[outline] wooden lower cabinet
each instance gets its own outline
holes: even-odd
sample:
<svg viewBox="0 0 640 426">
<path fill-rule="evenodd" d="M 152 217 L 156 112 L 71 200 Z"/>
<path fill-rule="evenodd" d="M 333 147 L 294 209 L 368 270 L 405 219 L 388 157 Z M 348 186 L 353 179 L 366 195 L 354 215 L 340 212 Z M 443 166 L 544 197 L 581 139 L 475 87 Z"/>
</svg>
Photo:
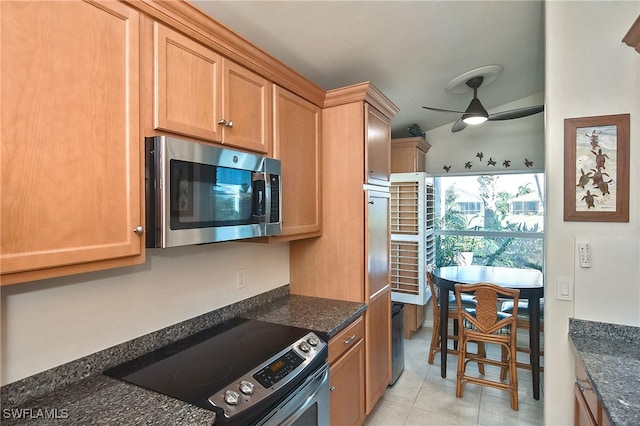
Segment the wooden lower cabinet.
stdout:
<svg viewBox="0 0 640 426">
<path fill-rule="evenodd" d="M 387 289 L 371 299 L 365 312 L 366 322 L 365 339 L 366 353 L 366 413 L 370 414 L 375 405 L 384 393 L 391 380 L 391 291 Z"/>
<path fill-rule="evenodd" d="M 426 305 L 418 305 L 405 303 L 404 308 L 404 339 L 411 339 L 417 330 L 421 327 L 424 322 L 426 318 Z"/>
<path fill-rule="evenodd" d="M 574 386 L 574 422 L 575 426 L 610 426 L 611 424 L 608 419 L 607 415 L 604 411 L 602 404 L 595 391 L 580 360 L 576 356 L 575 363 L 576 382 Z"/>
<path fill-rule="evenodd" d="M 365 366 L 364 341 L 364 321 L 361 317 L 332 339 L 329 344 L 330 380 L 330 415 L 331 425 L 348 426 L 362 424 L 365 418 L 365 407 L 364 370 Z"/>
</svg>

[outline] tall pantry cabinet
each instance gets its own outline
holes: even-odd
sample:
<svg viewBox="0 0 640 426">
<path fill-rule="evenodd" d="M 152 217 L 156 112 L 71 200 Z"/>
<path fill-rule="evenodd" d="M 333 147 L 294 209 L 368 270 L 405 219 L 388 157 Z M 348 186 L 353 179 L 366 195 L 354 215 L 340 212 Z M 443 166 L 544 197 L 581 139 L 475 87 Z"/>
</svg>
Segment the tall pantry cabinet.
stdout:
<svg viewBox="0 0 640 426">
<path fill-rule="evenodd" d="M 290 248 L 291 264 L 291 293 L 368 303 L 365 317 L 365 408 L 368 415 L 389 384 L 391 372 L 391 329 L 389 204 L 390 170 L 390 121 L 399 109 L 369 82 L 327 92 L 322 119 L 323 148 L 322 153 L 323 175 L 323 232 L 322 237 L 292 242 Z"/>
</svg>

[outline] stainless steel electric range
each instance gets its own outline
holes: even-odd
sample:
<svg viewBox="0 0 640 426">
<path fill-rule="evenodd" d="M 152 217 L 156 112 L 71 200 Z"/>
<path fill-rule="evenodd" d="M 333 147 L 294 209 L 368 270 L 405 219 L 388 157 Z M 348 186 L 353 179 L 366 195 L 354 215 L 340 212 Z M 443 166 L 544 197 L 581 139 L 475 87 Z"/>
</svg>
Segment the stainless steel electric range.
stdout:
<svg viewBox="0 0 640 426">
<path fill-rule="evenodd" d="M 235 318 L 109 370 L 105 374 L 215 412 L 216 416 L 215 424 L 242 425 L 282 425 L 286 424 L 329 425 L 329 395 L 327 355 L 327 343 L 310 330 L 254 320 Z"/>
</svg>

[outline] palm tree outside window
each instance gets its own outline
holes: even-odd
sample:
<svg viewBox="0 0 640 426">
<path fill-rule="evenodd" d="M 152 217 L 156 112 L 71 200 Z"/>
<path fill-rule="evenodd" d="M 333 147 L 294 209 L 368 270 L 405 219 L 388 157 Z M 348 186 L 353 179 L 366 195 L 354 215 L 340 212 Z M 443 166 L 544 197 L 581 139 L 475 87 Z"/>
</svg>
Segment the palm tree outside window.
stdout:
<svg viewBox="0 0 640 426">
<path fill-rule="evenodd" d="M 444 266 L 465 263 L 493 266 L 542 269 L 543 265 L 544 213 L 544 175 L 540 173 L 524 173 L 518 174 L 469 175 L 436 177 L 434 181 L 436 220 L 435 234 L 436 250 L 436 266 Z"/>
</svg>

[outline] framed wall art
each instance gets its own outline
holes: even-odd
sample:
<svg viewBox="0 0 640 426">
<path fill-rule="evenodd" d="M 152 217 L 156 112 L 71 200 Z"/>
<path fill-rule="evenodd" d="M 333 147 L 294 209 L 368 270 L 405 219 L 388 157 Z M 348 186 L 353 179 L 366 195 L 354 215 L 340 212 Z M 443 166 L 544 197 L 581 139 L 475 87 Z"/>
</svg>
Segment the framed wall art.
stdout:
<svg viewBox="0 0 640 426">
<path fill-rule="evenodd" d="M 564 221 L 629 222 L 629 138 L 630 118 L 629 114 L 598 116 L 564 119 Z"/>
</svg>

